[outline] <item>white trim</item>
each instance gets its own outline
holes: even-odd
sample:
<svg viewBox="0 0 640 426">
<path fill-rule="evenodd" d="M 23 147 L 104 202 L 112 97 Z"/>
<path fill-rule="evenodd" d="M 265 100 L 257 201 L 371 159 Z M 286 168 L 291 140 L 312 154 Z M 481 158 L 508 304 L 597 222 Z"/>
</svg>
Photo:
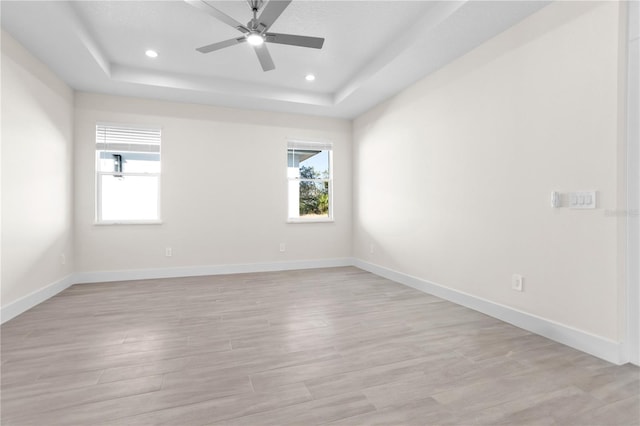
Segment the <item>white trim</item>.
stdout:
<svg viewBox="0 0 640 426">
<path fill-rule="evenodd" d="M 94 222 L 93 225 L 96 226 L 101 226 L 122 225 L 162 225 L 164 221 L 160 220 L 137 221 L 131 220 L 119 220 L 115 221 L 110 221 Z"/>
<path fill-rule="evenodd" d="M 626 329 L 625 338 L 626 354 L 629 361 L 636 365 L 640 365 L 640 217 L 640 124 L 638 116 L 640 107 L 640 101 L 638 91 L 639 86 L 637 77 L 640 66 L 640 41 L 638 37 L 638 33 L 640 26 L 640 3 L 630 1 L 627 5 L 628 16 L 627 29 L 628 33 L 627 54 L 627 133 L 627 173 L 626 177 L 627 195 L 626 227 L 627 235 L 626 275 L 627 279 L 626 294 Z"/>
<path fill-rule="evenodd" d="M 216 265 L 166 268 L 92 272 L 80 272 L 75 274 L 74 281 L 78 284 L 119 281 L 197 276 L 216 275 L 294 270 L 352 266 L 353 262 L 351 258 L 335 258 L 333 259 L 305 260 L 282 262 L 277 262 L 245 264 Z"/>
<path fill-rule="evenodd" d="M 477 311 L 531 332 L 616 364 L 621 364 L 625 362 L 622 345 L 617 342 L 598 336 L 531 314 L 497 303 L 406 274 L 360 260 L 355 258 L 354 266 L 380 276 Z"/>
<path fill-rule="evenodd" d="M 621 364 L 627 361 L 628 354 L 621 343 L 607 339 L 528 313 L 431 282 L 357 259 L 349 258 L 331 258 L 326 259 L 244 264 L 219 265 L 150 269 L 74 273 L 43 288 L 33 292 L 1 308 L 0 317 L 3 323 L 32 308 L 74 284 L 81 284 L 163 278 L 281 271 L 353 266 L 391 280 L 477 311 L 537 334 L 616 364 Z"/>
<path fill-rule="evenodd" d="M 131 125 L 101 122 L 97 122 L 95 127 L 96 131 L 96 141 L 95 152 L 97 153 L 102 151 L 111 144 L 103 137 L 102 142 L 98 142 L 98 133 L 100 128 L 104 129 L 108 128 L 124 130 L 137 130 L 151 132 L 158 132 L 157 143 L 151 143 L 150 145 L 159 147 L 157 152 L 160 157 L 160 171 L 156 173 L 149 173 L 125 172 L 121 171 L 120 175 L 125 176 L 141 176 L 148 177 L 153 176 L 157 177 L 157 189 L 156 210 L 157 218 L 149 220 L 136 220 L 138 219 L 119 221 L 102 220 L 102 176 L 109 175 L 114 176 L 119 173 L 100 170 L 100 160 L 96 156 L 95 169 L 95 210 L 94 221 L 99 224 L 103 223 L 112 225 L 127 224 L 157 223 L 162 221 L 162 215 L 161 211 L 162 205 L 161 201 L 162 187 L 162 134 L 163 130 L 162 126 L 145 126 L 138 124 Z"/>
<path fill-rule="evenodd" d="M 334 218 L 334 199 L 333 195 L 334 181 L 334 176 L 333 143 L 329 142 L 317 142 L 292 139 L 288 139 L 287 144 L 287 177 L 288 181 L 287 192 L 287 223 L 301 223 L 324 222 L 333 222 Z M 291 202 L 291 193 L 292 187 L 291 182 L 305 182 L 303 181 L 318 182 L 328 182 L 328 189 L 329 205 L 328 218 L 316 220 L 310 219 L 305 219 L 299 216 L 290 216 L 292 207 Z M 289 150 L 294 150 L 298 149 L 302 150 L 307 149 L 319 149 L 323 151 L 328 151 L 329 178 L 315 179 L 300 178 L 298 173 L 297 177 L 289 177 L 289 170 L 293 168 L 298 169 L 298 167 L 289 166 Z M 299 199 L 299 193 L 294 196 Z"/>
<path fill-rule="evenodd" d="M 67 276 L 44 287 L 20 298 L 19 299 L 0 308 L 0 323 L 4 323 L 32 308 L 52 297 L 74 284 L 74 273 Z"/>
<path fill-rule="evenodd" d="M 350 258 L 335 258 L 331 259 L 307 260 L 284 262 L 276 262 L 249 264 L 219 265 L 169 268 L 92 272 L 82 272 L 71 274 L 62 279 L 50 284 L 0 308 L 0 323 L 4 323 L 43 302 L 75 284 L 152 279 L 210 275 L 216 275 L 308 269 L 352 266 L 354 261 Z"/>
<path fill-rule="evenodd" d="M 318 218 L 311 219 L 297 218 L 290 218 L 285 222 L 289 224 L 311 223 L 335 223 L 335 220 L 331 218 L 322 219 Z"/>
</svg>

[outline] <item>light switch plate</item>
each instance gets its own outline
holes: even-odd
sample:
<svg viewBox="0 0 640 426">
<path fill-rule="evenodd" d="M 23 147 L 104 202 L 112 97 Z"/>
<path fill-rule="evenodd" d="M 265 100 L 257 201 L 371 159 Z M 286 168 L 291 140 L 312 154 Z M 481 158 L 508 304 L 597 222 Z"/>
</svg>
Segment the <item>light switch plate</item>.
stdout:
<svg viewBox="0 0 640 426">
<path fill-rule="evenodd" d="M 512 277 L 512 290 L 520 292 L 524 291 L 523 290 L 523 276 L 518 274 L 513 274 Z"/>
<path fill-rule="evenodd" d="M 572 209 L 596 209 L 596 191 L 580 191 L 576 192 L 569 192 L 569 207 Z"/>
</svg>

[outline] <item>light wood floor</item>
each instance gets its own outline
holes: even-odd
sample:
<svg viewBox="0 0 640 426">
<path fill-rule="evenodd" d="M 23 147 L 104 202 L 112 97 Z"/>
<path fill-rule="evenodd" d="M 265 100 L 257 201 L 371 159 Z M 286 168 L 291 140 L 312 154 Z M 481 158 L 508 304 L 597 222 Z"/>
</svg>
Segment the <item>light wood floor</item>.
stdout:
<svg viewBox="0 0 640 426">
<path fill-rule="evenodd" d="M 637 366 L 616 366 L 478 313 L 351 267 L 330 269 L 76 285 L 2 326 L 2 425 L 96 425 L 160 424 L 177 425 L 315 425 L 329 423 L 347 425 L 396 424 L 451 425 L 640 425 L 640 374 Z"/>
</svg>

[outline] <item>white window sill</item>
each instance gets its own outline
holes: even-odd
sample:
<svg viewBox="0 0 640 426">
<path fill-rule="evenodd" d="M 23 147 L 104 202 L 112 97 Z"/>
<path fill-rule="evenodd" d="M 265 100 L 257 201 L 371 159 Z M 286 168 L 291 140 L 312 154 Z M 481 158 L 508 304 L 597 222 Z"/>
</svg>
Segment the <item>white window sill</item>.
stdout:
<svg viewBox="0 0 640 426">
<path fill-rule="evenodd" d="M 312 223 L 333 223 L 335 222 L 333 218 L 319 219 L 320 218 L 312 219 L 303 219 L 289 218 L 286 222 L 291 224 Z"/>
<path fill-rule="evenodd" d="M 163 224 L 163 222 L 159 220 L 154 220 L 156 221 L 108 221 L 94 222 L 94 226 L 101 226 L 122 225 L 159 225 Z"/>
</svg>

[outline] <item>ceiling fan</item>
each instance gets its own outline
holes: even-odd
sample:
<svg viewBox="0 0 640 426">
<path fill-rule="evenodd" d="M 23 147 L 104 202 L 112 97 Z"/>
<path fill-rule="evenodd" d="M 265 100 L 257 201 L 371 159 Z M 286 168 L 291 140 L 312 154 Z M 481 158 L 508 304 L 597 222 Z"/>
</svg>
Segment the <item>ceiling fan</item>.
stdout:
<svg viewBox="0 0 640 426">
<path fill-rule="evenodd" d="M 200 53 L 208 53 L 238 44 L 246 42 L 252 46 L 264 71 L 274 70 L 275 66 L 265 43 L 272 43 L 319 49 L 324 45 L 324 38 L 312 37 L 268 32 L 269 29 L 291 2 L 293 0 L 269 0 L 258 18 L 257 14 L 264 4 L 264 0 L 247 0 L 254 16 L 245 26 L 204 0 L 183 0 L 187 3 L 205 12 L 241 32 L 242 36 L 196 48 Z"/>
</svg>

